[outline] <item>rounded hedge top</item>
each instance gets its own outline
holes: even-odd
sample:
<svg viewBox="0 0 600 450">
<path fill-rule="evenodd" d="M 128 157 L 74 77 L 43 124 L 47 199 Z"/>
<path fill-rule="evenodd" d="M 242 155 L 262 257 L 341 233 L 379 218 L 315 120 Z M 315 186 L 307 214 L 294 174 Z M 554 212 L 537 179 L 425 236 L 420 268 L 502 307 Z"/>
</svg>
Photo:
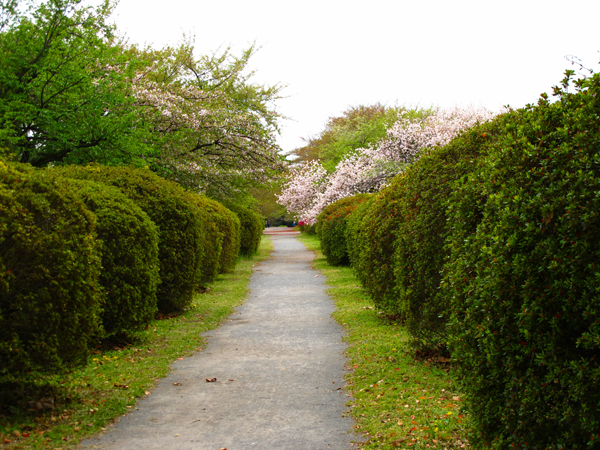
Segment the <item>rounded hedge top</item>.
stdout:
<svg viewBox="0 0 600 450">
<path fill-rule="evenodd" d="M 8 165 L 0 162 L 0 290 L 0 376 L 17 376 L 31 370 L 55 370 L 86 361 L 91 343 L 99 331 L 99 315 L 100 299 L 97 282 L 100 272 L 100 260 L 95 231 L 96 219 L 68 184 L 41 171 L 28 170 L 24 166 Z"/>
<path fill-rule="evenodd" d="M 102 244 L 102 272 L 99 280 L 104 298 L 102 323 L 107 334 L 123 334 L 143 328 L 154 318 L 157 310 L 157 288 L 160 281 L 159 274 L 158 247 L 158 229 L 145 212 L 117 188 L 109 185 L 88 180 L 65 179 L 77 192 L 86 205 L 97 217 L 97 235 Z"/>
<path fill-rule="evenodd" d="M 200 219 L 182 187 L 175 183 L 164 179 L 148 170 L 125 167 L 113 167 L 93 165 L 84 167 L 76 166 L 60 167 L 60 172 L 63 176 L 82 179 L 88 179 L 116 186 L 142 209 L 158 227 L 159 237 L 160 284 L 157 295 L 159 309 L 164 312 L 176 311 L 188 306 L 197 287 L 197 272 L 200 268 L 200 256 L 204 237 L 199 223 Z"/>
</svg>

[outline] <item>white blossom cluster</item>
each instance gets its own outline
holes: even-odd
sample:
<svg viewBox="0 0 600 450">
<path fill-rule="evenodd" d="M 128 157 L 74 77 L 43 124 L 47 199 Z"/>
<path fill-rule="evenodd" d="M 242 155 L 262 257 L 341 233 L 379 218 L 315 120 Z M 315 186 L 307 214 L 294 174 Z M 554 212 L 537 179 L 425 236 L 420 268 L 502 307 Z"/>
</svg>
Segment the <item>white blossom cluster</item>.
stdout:
<svg viewBox="0 0 600 450">
<path fill-rule="evenodd" d="M 495 114 L 481 108 L 469 108 L 463 109 L 457 107 L 447 110 L 440 109 L 426 117 L 414 118 L 402 113 L 394 124 L 387 132 L 387 136 L 375 146 L 361 149 L 343 159 L 329 175 L 319 162 L 312 161 L 293 168 L 278 200 L 291 213 L 307 224 L 315 223 L 318 215 L 326 206 L 338 200 L 360 193 L 376 192 L 385 186 L 389 179 L 403 171 L 406 166 L 417 160 L 422 152 L 437 146 L 443 146 L 460 132 L 477 124 L 490 120 Z"/>
</svg>

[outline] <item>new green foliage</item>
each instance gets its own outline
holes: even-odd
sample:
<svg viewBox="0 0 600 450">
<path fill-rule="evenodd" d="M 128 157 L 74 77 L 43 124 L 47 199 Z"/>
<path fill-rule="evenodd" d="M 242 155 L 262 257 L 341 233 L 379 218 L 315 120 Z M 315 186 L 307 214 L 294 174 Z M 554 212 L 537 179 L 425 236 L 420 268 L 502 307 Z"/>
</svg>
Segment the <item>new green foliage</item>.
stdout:
<svg viewBox="0 0 600 450">
<path fill-rule="evenodd" d="M 90 345 L 99 332 L 100 294 L 98 290 L 98 278 L 100 274 L 100 258 L 98 242 L 96 238 L 96 218 L 85 206 L 71 186 L 55 177 L 20 166 L 8 165 L 0 161 L 0 377 L 19 377 L 32 370 L 59 370 L 86 361 Z"/>
<path fill-rule="evenodd" d="M 512 113 L 511 120 L 504 124 L 501 138 L 476 170 L 460 184 L 451 197 L 449 216 L 452 231 L 448 241 L 450 256 L 445 267 L 444 291 L 453 308 L 450 331 L 453 356 L 459 364 L 475 426 L 472 441 L 476 448 L 504 448 L 572 449 L 597 448 L 600 437 L 600 245 L 600 75 L 578 84 L 575 93 L 566 93 L 567 81 L 554 91 L 559 100 L 552 103 L 543 95 L 538 104 Z"/>
</svg>

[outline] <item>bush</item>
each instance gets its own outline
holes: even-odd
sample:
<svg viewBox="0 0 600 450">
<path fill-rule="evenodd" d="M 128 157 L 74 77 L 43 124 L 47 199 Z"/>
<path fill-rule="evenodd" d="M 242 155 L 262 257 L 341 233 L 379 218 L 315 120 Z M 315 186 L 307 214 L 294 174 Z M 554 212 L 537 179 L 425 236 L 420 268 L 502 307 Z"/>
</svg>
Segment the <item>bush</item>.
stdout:
<svg viewBox="0 0 600 450">
<path fill-rule="evenodd" d="M 402 179 L 402 191 L 405 195 L 399 196 L 392 213 L 397 220 L 394 231 L 393 254 L 393 295 L 397 310 L 401 316 L 410 335 L 413 347 L 422 350 L 435 349 L 445 351 L 447 342 L 446 325 L 449 319 L 450 311 L 448 303 L 439 290 L 441 279 L 440 273 L 447 255 L 444 245 L 448 232 L 447 203 L 455 182 L 473 170 L 480 155 L 485 153 L 497 134 L 497 129 L 504 118 L 499 118 L 495 121 L 483 124 L 468 130 L 443 147 L 437 147 L 422 156 L 406 170 Z M 371 242 L 372 237 L 364 237 Z"/>
<path fill-rule="evenodd" d="M 365 280 L 369 275 L 371 271 L 371 267 L 365 263 L 365 256 L 366 246 L 368 246 L 370 241 L 365 232 L 366 228 L 363 222 L 366 215 L 371 207 L 376 196 L 374 193 L 370 198 L 359 204 L 353 212 L 347 217 L 346 236 L 346 242 L 349 261 L 356 276 L 364 286 Z"/>
<path fill-rule="evenodd" d="M 359 246 L 359 251 L 352 250 L 360 257 L 358 264 L 353 265 L 358 278 L 376 306 L 386 313 L 392 315 L 400 314 L 399 307 L 396 296 L 393 260 L 394 252 L 394 243 L 397 236 L 397 231 L 403 218 L 397 214 L 398 204 L 404 196 L 409 195 L 404 186 L 404 173 L 397 176 L 383 189 L 373 197 L 367 210 L 363 212 L 361 239 L 365 239 Z"/>
<path fill-rule="evenodd" d="M 460 184 L 451 198 L 450 222 L 453 228 L 448 240 L 451 257 L 445 267 L 444 286 L 452 303 L 451 340 L 454 358 L 459 362 L 475 427 L 471 441 L 475 448 L 581 449 L 598 447 L 600 424 L 600 245 L 600 95 L 600 76 L 596 75 L 571 95 L 557 87 L 558 102 L 550 103 L 544 95 L 536 105 L 514 112 L 510 121 L 504 125 L 502 139 L 473 173 Z"/>
<path fill-rule="evenodd" d="M 234 270 L 240 253 L 240 220 L 236 214 L 217 201 L 209 200 L 204 206 L 211 216 L 211 220 L 215 223 L 222 239 L 222 246 L 219 267 L 219 273 L 228 273 Z"/>
<path fill-rule="evenodd" d="M 97 233 L 102 247 L 102 271 L 99 279 L 103 296 L 102 324 L 107 335 L 122 334 L 142 329 L 154 318 L 157 310 L 157 287 L 159 283 L 158 239 L 158 230 L 147 214 L 117 188 L 112 186 L 87 180 L 65 179 L 79 195 L 89 210 L 97 216 Z"/>
<path fill-rule="evenodd" d="M 258 250 L 264 227 L 264 220 L 258 213 L 248 208 L 236 205 L 228 207 L 238 216 L 240 223 L 240 254 L 247 256 L 255 255 Z"/>
<path fill-rule="evenodd" d="M 80 179 L 87 179 L 115 186 L 140 207 L 157 226 L 159 233 L 159 271 L 161 282 L 158 288 L 157 296 L 158 308 L 164 312 L 179 311 L 190 304 L 200 278 L 198 272 L 201 268 L 201 257 L 206 237 L 202 235 L 200 219 L 187 194 L 178 184 L 164 179 L 147 170 L 128 167 L 86 166 L 69 166 L 55 169 L 63 176 Z"/>
<path fill-rule="evenodd" d="M 70 186 L 58 179 L 22 166 L 10 165 L 0 162 L 0 377 L 7 379 L 19 377 L 30 371 L 57 371 L 86 361 L 90 347 L 99 332 L 100 296 L 98 286 L 100 271 L 100 257 L 95 228 L 96 218 L 85 206 Z"/>
<path fill-rule="evenodd" d="M 369 198 L 372 194 L 359 194 L 354 196 L 341 199 L 326 207 L 319 215 L 317 219 L 317 233 L 319 237 L 322 251 L 326 257 L 328 264 L 335 266 L 345 265 L 349 265 L 348 248 L 346 242 L 346 236 L 347 218 L 355 209 L 360 204 Z"/>
<path fill-rule="evenodd" d="M 215 216 L 220 214 L 214 211 L 218 206 L 214 207 L 211 205 L 218 202 L 197 194 L 189 193 L 189 200 L 196 210 L 200 218 L 200 225 L 203 231 L 204 236 L 209 238 L 205 239 L 204 250 L 201 259 L 201 270 L 198 271 L 198 275 L 197 286 L 204 286 L 214 280 L 219 273 L 223 248 L 224 235 L 219 229 L 218 225 L 218 220 Z"/>
</svg>

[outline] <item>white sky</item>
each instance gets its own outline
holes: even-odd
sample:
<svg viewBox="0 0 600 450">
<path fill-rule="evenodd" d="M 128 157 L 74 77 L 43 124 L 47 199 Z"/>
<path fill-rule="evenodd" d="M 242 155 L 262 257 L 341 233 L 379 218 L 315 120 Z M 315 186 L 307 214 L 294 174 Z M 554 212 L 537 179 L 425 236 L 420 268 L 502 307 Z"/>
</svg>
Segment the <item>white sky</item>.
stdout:
<svg viewBox="0 0 600 450">
<path fill-rule="evenodd" d="M 576 55 L 590 68 L 600 72 L 600 0 L 573 0 L 569 2 L 550 0 L 362 0 L 306 0 L 299 2 L 280 0 L 121 0 L 113 16 L 119 30 L 132 42 L 160 47 L 181 42 L 183 34 L 195 37 L 197 54 L 206 54 L 231 46 L 237 54 L 254 42 L 263 48 L 251 59 L 251 67 L 257 71 L 254 82 L 287 85 L 282 94 L 288 97 L 277 102 L 279 112 L 289 117 L 283 124 L 279 143 L 285 151 L 304 145 L 300 138 L 317 135 L 329 117 L 339 115 L 350 106 L 380 102 L 387 105 L 424 106 L 477 105 L 497 111 L 503 105 L 519 107 L 536 102 L 540 93 L 547 92 L 562 79 L 564 71 L 572 67 L 564 57 L 569 54 Z"/>
</svg>

